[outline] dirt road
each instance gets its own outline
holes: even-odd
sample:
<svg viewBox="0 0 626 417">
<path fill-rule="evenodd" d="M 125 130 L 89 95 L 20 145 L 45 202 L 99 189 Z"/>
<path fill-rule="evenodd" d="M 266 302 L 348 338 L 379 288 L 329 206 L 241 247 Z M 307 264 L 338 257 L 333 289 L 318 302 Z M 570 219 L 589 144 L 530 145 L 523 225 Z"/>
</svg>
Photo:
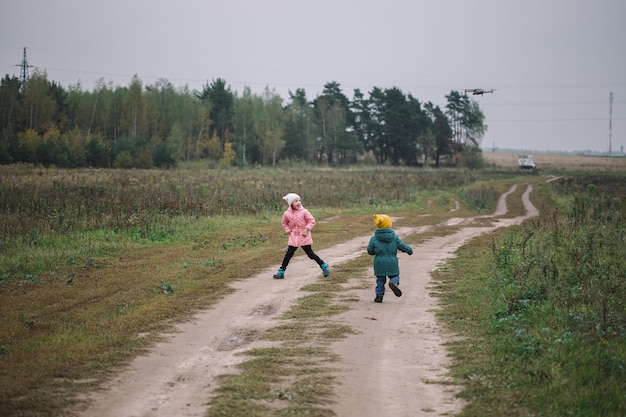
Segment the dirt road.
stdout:
<svg viewBox="0 0 626 417">
<path fill-rule="evenodd" d="M 437 300 L 430 296 L 431 273 L 440 263 L 453 256 L 454 251 L 471 238 L 499 227 L 505 227 L 539 214 L 528 198 L 533 186 L 528 186 L 523 198 L 527 215 L 513 219 L 500 219 L 491 227 L 462 227 L 474 219 L 451 218 L 447 223 L 461 226 L 457 233 L 432 239 L 414 247 L 414 255 L 399 254 L 403 296 L 398 298 L 388 291 L 382 304 L 374 303 L 374 277 L 370 288 L 353 292 L 362 301 L 351 304 L 352 309 L 338 317 L 358 333 L 333 344 L 332 349 L 342 358 L 338 364 L 336 400 L 330 407 L 339 417 L 422 416 L 435 416 L 460 410 L 463 404 L 455 396 L 455 387 L 445 383 L 449 360 L 444 343 L 451 338 L 436 322 L 433 310 L 437 308 Z M 318 267 L 305 256 L 293 258 L 286 280 L 272 280 L 273 268 L 236 284 L 237 291 L 224 299 L 212 309 L 198 313 L 192 321 L 177 326 L 177 331 L 155 346 L 144 356 L 136 358 L 127 369 L 99 390 L 86 397 L 88 408 L 76 411 L 76 415 L 87 417 L 139 417 L 204 416 L 208 407 L 206 403 L 216 385 L 215 376 L 235 372 L 234 365 L 245 358 L 235 354 L 265 344 L 257 338 L 264 330 L 277 325 L 276 319 L 298 298 L 302 296 L 301 287 L 318 279 L 320 272 Z M 333 267 L 362 254 L 369 239 L 368 235 L 316 252 Z M 507 213 L 504 194 L 493 217 Z M 413 228 L 403 228 L 395 230 L 402 236 L 424 230 Z"/>
</svg>

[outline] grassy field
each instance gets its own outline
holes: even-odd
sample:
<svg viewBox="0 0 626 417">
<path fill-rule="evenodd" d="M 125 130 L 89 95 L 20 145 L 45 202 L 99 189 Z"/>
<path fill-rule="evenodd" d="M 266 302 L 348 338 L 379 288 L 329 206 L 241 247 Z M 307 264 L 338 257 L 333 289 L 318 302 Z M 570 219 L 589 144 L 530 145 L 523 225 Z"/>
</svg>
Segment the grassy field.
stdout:
<svg viewBox="0 0 626 417">
<path fill-rule="evenodd" d="M 455 331 L 469 338 L 463 342 L 450 344 L 455 362 L 451 373 L 464 388 L 461 394 L 469 403 L 460 416 L 604 416 L 617 417 L 625 415 L 626 409 L 623 397 L 625 357 L 623 326 L 616 334 L 611 330 L 611 337 L 603 337 L 601 330 L 593 334 L 574 325 L 577 320 L 586 326 L 592 325 L 594 320 L 557 309 L 550 309 L 553 300 L 534 300 L 527 297 L 521 297 L 516 307 L 524 309 L 520 312 L 508 311 L 499 303 L 494 303 L 502 295 L 491 287 L 486 287 L 491 272 L 478 265 L 484 252 L 484 246 L 492 243 L 484 237 L 463 249 L 464 253 L 437 275 L 444 290 L 439 295 L 447 302 L 441 316 Z M 476 308 L 477 303 L 489 303 L 487 308 Z M 463 280 L 462 284 L 453 283 L 453 278 Z M 583 311 L 586 304 L 580 303 L 577 308 Z M 469 272 L 476 275 L 458 277 Z M 466 300 L 457 300 L 462 295 Z"/>
<path fill-rule="evenodd" d="M 566 178 L 551 185 L 539 187 L 533 201 L 545 207 L 541 217 L 521 225 L 478 238 L 459 250 L 458 257 L 436 272 L 437 292 L 444 305 L 438 316 L 463 338 L 450 344 L 455 362 L 451 373 L 464 387 L 462 394 L 469 404 L 460 415 L 464 417 L 493 416 L 579 416 L 616 417 L 626 415 L 626 401 L 623 394 L 626 387 L 626 264 L 623 254 L 626 219 L 624 200 L 626 193 L 626 175 L 601 173 Z"/>
<path fill-rule="evenodd" d="M 558 172 L 567 171 L 613 171 L 618 172 L 626 170 L 626 157 L 611 157 L 589 156 L 581 155 L 537 153 L 532 155 L 538 170 Z M 484 152 L 483 156 L 486 162 L 502 167 L 509 168 L 516 168 L 518 165 L 518 154 L 506 152 Z"/>
<path fill-rule="evenodd" d="M 316 248 L 324 248 L 358 235 L 371 234 L 371 213 L 385 211 L 404 218 L 397 225 L 434 224 L 449 216 L 456 200 L 462 203 L 454 217 L 492 211 L 496 196 L 530 176 L 540 180 L 539 173 L 522 173 L 516 168 L 495 168 L 482 171 L 354 168 L 338 170 L 298 168 L 298 177 L 290 170 L 236 170 L 210 171 L 194 165 L 170 171 L 45 170 L 26 166 L 0 166 L 0 298 L 0 407 L 7 416 L 58 416 L 80 391 L 92 388 L 160 337 L 159 333 L 230 292 L 227 283 L 239 279 L 243 269 L 250 275 L 278 262 L 285 245 L 279 222 L 284 207 L 281 198 L 287 191 L 301 192 L 305 206 L 312 210 L 319 221 L 334 218 L 316 232 Z M 556 215 L 573 203 L 567 192 L 581 185 L 565 182 L 561 191 L 545 185 L 534 197 L 537 206 Z M 335 307 L 318 305 L 313 294 L 293 309 L 295 317 L 333 314 Z M 496 389 L 472 398 L 479 405 L 489 396 L 491 402 L 502 401 Z M 349 333 L 350 329 L 325 329 L 322 334 L 330 339 Z M 242 404 L 228 400 L 214 405 L 228 413 Z M 487 240 L 474 257 L 490 264 Z M 370 262 L 357 260 L 346 269 L 366 268 Z M 289 329 L 278 330 L 272 337 L 291 338 Z M 483 300 L 487 313 L 497 300 Z M 623 347 L 623 338 L 613 337 L 609 342 Z M 491 343 L 487 336 L 469 334 L 485 343 Z M 308 352 L 323 360 L 326 351 Z M 461 307 L 448 300 L 446 311 Z M 310 397 L 330 395 L 326 392 L 309 392 Z M 514 230 L 513 236 L 527 236 L 525 230 Z M 253 375 L 242 383 L 252 384 L 259 379 Z M 574 164 L 563 169 L 576 172 L 580 166 Z M 339 296 L 339 308 L 349 308 L 345 301 Z M 619 369 L 619 357 L 612 355 L 611 359 Z M 595 182 L 607 181 L 607 177 L 595 177 Z M 257 352 L 260 361 L 268 352 Z M 292 352 L 284 351 L 285 363 Z M 306 386 L 317 387 L 312 378 Z M 458 375 L 465 385 L 467 376 Z M 619 264 L 615 273 L 624 273 Z M 461 368 L 467 364 L 458 357 Z M 327 293 L 333 289 L 315 289 Z M 492 366 L 485 356 L 485 366 Z"/>
</svg>

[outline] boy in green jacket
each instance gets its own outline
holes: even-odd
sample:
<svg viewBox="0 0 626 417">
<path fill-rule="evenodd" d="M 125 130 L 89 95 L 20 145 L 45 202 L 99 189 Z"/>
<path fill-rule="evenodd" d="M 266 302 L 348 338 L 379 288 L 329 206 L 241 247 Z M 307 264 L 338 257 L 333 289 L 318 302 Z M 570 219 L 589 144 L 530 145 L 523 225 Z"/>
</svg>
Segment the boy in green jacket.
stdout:
<svg viewBox="0 0 626 417">
<path fill-rule="evenodd" d="M 398 250 L 413 255 L 413 249 L 402 240 L 391 228 L 392 224 L 391 218 L 385 214 L 374 214 L 373 218 L 377 228 L 374 234 L 371 238 L 367 247 L 367 253 L 374 256 L 374 274 L 377 278 L 375 292 L 376 296 L 374 302 L 382 303 L 383 298 L 385 291 L 385 285 L 387 277 L 389 277 L 389 286 L 396 296 L 400 297 L 402 293 L 398 286 L 400 278 L 399 275 L 399 265 L 397 255 Z"/>
</svg>

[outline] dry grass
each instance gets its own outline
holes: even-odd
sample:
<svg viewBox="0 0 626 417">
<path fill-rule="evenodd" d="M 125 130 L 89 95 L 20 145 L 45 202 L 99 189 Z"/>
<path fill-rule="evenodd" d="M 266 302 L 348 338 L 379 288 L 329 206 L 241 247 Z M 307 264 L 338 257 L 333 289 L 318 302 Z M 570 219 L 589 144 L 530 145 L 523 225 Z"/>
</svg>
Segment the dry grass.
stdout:
<svg viewBox="0 0 626 417">
<path fill-rule="evenodd" d="M 92 388 L 157 338 L 160 331 L 175 322 L 185 319 L 198 308 L 209 306 L 229 291 L 229 283 L 241 278 L 241 269 L 251 274 L 280 261 L 286 243 L 280 225 L 283 190 L 301 190 L 317 220 L 315 247 L 320 250 L 355 236 L 372 233 L 371 213 L 386 212 L 398 218 L 397 227 L 434 224 L 449 216 L 462 217 L 472 214 L 461 197 L 464 188 L 485 185 L 503 193 L 523 174 L 517 171 L 479 172 L 449 170 L 375 169 L 333 171 L 309 169 L 299 171 L 296 177 L 291 170 L 160 171 L 40 170 L 17 166 L 0 168 L 3 209 L 0 224 L 9 225 L 18 213 L 27 233 L 11 239 L 15 231 L 5 227 L 6 235 L 0 234 L 0 320 L 0 414 L 10 416 L 58 415 L 81 390 Z M 129 215 L 149 219 L 143 227 L 127 226 Z M 119 228 L 102 226 L 101 218 L 120 217 Z M 60 219 L 82 220 L 62 230 Z M 17 199 L 22 195 L 31 196 L 25 200 Z M 87 212 L 95 215 L 78 217 Z"/>
<path fill-rule="evenodd" d="M 626 170 L 626 157 L 608 157 L 577 155 L 537 153 L 538 154 L 532 154 L 539 170 L 570 170 L 617 171 Z M 484 158 L 488 163 L 492 163 L 501 167 L 510 167 L 514 168 L 518 166 L 518 153 L 496 152 L 484 152 Z"/>
<path fill-rule="evenodd" d="M 92 389 L 157 339 L 168 326 L 189 317 L 196 309 L 207 307 L 230 291 L 229 283 L 241 278 L 241 270 L 251 275 L 281 260 L 286 244 L 280 221 L 284 206 L 281 197 L 284 189 L 302 189 L 317 220 L 315 248 L 323 249 L 356 236 L 368 235 L 373 231 L 372 212 L 388 212 L 398 218 L 397 226 L 430 224 L 444 217 L 470 215 L 463 201 L 457 211 L 452 212 L 460 188 L 474 185 L 477 174 L 453 170 L 423 171 L 400 169 L 353 171 L 300 171 L 298 176 L 278 170 L 232 171 L 215 172 L 167 171 L 38 170 L 17 166 L 0 168 L 0 189 L 3 193 L 0 223 L 7 225 L 18 213 L 31 233 L 13 238 L 8 228 L 0 229 L 0 402 L 2 416 L 60 415 L 82 390 Z M 153 239 L 149 233 L 134 233 L 134 228 L 99 228 L 98 218 L 120 211 L 119 201 L 108 197 L 117 189 L 120 197 L 134 198 L 127 207 L 147 217 L 156 212 L 158 217 L 142 230 L 164 232 Z M 263 205 L 263 210 L 215 215 L 201 211 L 209 204 L 216 204 L 214 189 L 221 189 L 233 202 L 222 200 L 223 212 L 242 210 L 241 205 L 253 199 Z M 74 219 L 87 210 L 99 216 L 85 217 L 72 228 L 60 230 L 45 222 L 59 218 L 49 213 L 62 213 L 64 219 Z M 196 200 L 201 210 L 158 209 L 168 195 L 177 204 Z M 24 214 L 26 208 L 40 207 L 45 202 L 48 209 Z M 23 203 L 8 205 L 23 194 L 31 197 Z M 69 188 L 80 198 L 77 202 L 67 196 Z M 329 335 L 338 330 L 332 327 L 323 333 Z M 68 213 L 68 207 L 76 207 L 76 212 Z M 94 226 L 79 229 L 92 221 Z M 85 196 L 86 190 L 99 191 Z M 32 222 L 37 215 L 42 222 Z"/>
</svg>

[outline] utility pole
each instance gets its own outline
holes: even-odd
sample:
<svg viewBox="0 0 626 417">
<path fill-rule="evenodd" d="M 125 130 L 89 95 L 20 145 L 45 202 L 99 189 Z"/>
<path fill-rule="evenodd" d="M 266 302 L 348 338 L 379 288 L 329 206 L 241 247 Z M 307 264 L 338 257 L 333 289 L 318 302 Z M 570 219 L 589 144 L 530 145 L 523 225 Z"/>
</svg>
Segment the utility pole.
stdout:
<svg viewBox="0 0 626 417">
<path fill-rule="evenodd" d="M 613 98 L 613 94 L 614 93 L 610 92 L 610 109 L 609 128 L 609 156 L 611 156 L 612 150 L 612 108 Z"/>
<path fill-rule="evenodd" d="M 21 64 L 14 65 L 20 67 L 20 73 L 21 85 L 24 86 L 28 77 L 28 68 L 32 68 L 32 65 L 28 64 L 27 58 L 26 47 L 24 47 L 23 50 L 23 56 Z"/>
</svg>

